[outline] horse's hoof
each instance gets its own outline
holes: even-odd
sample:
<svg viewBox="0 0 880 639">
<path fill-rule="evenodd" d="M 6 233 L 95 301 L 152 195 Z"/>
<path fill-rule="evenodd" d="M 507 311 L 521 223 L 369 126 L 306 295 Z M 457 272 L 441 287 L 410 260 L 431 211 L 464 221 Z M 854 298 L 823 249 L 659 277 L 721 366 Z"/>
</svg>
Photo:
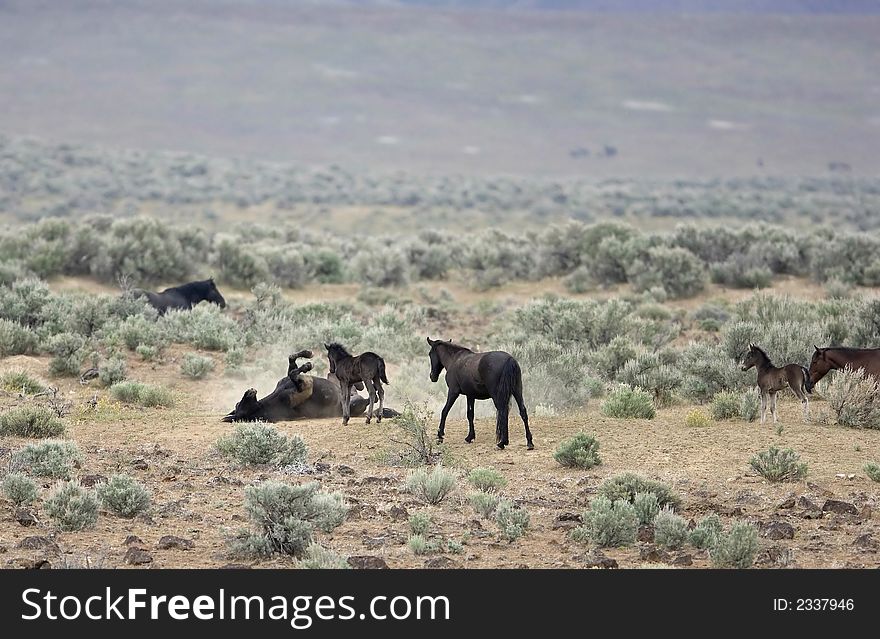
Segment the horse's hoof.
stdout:
<svg viewBox="0 0 880 639">
<path fill-rule="evenodd" d="M 504 450 L 505 446 L 505 444 L 503 443 L 500 443 L 496 444 L 497 448 L 501 450 Z"/>
<path fill-rule="evenodd" d="M 367 418 L 365 422 L 366 424 L 370 424 L 371 422 L 371 418 Z"/>
<path fill-rule="evenodd" d="M 377 416 L 376 419 L 377 425 L 379 422 L 380 424 L 382 419 L 381 416 Z"/>
<path fill-rule="evenodd" d="M 470 444 L 473 442 L 473 438 L 465 438 L 465 443 Z"/>
<path fill-rule="evenodd" d="M 437 438 L 438 443 L 443 443 L 444 437 L 438 433 Z"/>
<path fill-rule="evenodd" d="M 534 450 L 535 448 L 534 444 L 530 442 L 529 442 L 527 446 L 527 450 Z"/>
</svg>

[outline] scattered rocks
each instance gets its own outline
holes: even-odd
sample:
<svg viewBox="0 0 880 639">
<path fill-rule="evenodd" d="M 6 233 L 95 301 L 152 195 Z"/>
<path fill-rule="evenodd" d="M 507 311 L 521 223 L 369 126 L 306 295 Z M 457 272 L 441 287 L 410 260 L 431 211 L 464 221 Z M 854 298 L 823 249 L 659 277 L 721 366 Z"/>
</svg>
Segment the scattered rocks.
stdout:
<svg viewBox="0 0 880 639">
<path fill-rule="evenodd" d="M 639 528 L 637 538 L 639 542 L 648 543 L 653 543 L 655 535 L 654 527 L 649 524 L 642 524 Z"/>
<path fill-rule="evenodd" d="M 215 476 L 206 483 L 209 485 L 230 485 L 239 486 L 243 484 L 243 482 L 235 477 L 231 478 L 223 476 Z"/>
<path fill-rule="evenodd" d="M 830 497 L 834 495 L 833 491 L 823 488 L 816 484 L 808 481 L 806 486 L 814 493 L 826 497 Z"/>
<path fill-rule="evenodd" d="M 806 519 L 817 519 L 822 517 L 822 511 L 817 504 L 804 495 L 797 499 L 797 506 L 802 509 L 798 514 L 799 517 Z"/>
<path fill-rule="evenodd" d="M 16 548 L 30 550 L 41 550 L 50 551 L 56 553 L 60 553 L 60 547 L 52 540 L 43 536 L 29 536 L 22 539 L 16 544 Z"/>
<path fill-rule="evenodd" d="M 7 562 L 7 566 L 14 569 L 24 569 L 28 570 L 41 569 L 51 569 L 52 566 L 48 559 L 40 557 L 42 558 L 15 558 L 11 559 Z"/>
<path fill-rule="evenodd" d="M 361 555 L 359 556 L 350 556 L 347 561 L 350 566 L 355 569 L 387 569 L 389 568 L 386 562 L 381 556 Z"/>
<path fill-rule="evenodd" d="M 81 477 L 79 481 L 83 487 L 94 487 L 99 484 L 108 482 L 108 477 L 98 474 L 89 474 Z"/>
<path fill-rule="evenodd" d="M 555 530 L 570 530 L 579 526 L 582 522 L 582 518 L 580 514 L 569 512 L 563 512 L 556 516 L 552 528 Z"/>
<path fill-rule="evenodd" d="M 128 546 L 135 544 L 142 544 L 144 543 L 138 536 L 134 535 L 129 535 L 124 539 L 123 545 Z"/>
<path fill-rule="evenodd" d="M 790 493 L 784 500 L 777 505 L 777 509 L 789 509 L 794 508 L 796 501 L 794 493 Z"/>
<path fill-rule="evenodd" d="M 386 537 L 382 536 L 378 537 L 373 537 L 363 536 L 363 545 L 369 549 L 383 547 L 386 543 Z"/>
<path fill-rule="evenodd" d="M 406 507 L 395 504 L 390 508 L 389 513 L 392 519 L 396 521 L 400 521 L 408 519 L 409 513 Z"/>
<path fill-rule="evenodd" d="M 762 537 L 774 540 L 789 539 L 794 539 L 795 531 L 794 527 L 786 522 L 780 521 L 771 521 L 762 526 L 761 535 Z"/>
<path fill-rule="evenodd" d="M 859 513 L 858 509 L 851 503 L 843 501 L 831 499 L 825 501 L 822 507 L 822 512 L 831 512 L 839 514 L 845 514 L 858 515 Z"/>
<path fill-rule="evenodd" d="M 834 477 L 841 479 L 846 479 L 851 480 L 855 478 L 855 474 L 851 473 L 847 474 L 841 473 L 837 473 Z"/>
<path fill-rule="evenodd" d="M 248 569 L 252 568 L 248 565 L 239 563 L 229 563 L 220 567 L 220 569 Z"/>
<path fill-rule="evenodd" d="M 317 461 L 314 465 L 314 469 L 316 473 L 325 473 L 329 472 L 331 468 L 330 464 L 323 462 Z"/>
<path fill-rule="evenodd" d="M 353 475 L 355 472 L 353 468 L 347 465 L 341 464 L 336 466 L 335 471 L 341 475 Z"/>
<path fill-rule="evenodd" d="M 443 556 L 427 559 L 424 564 L 425 568 L 434 568 L 447 569 L 460 568 L 461 564 L 451 558 Z"/>
<path fill-rule="evenodd" d="M 777 546 L 771 546 L 762 550 L 757 556 L 755 560 L 755 565 L 765 567 L 787 567 L 791 565 L 793 561 L 793 550 Z"/>
<path fill-rule="evenodd" d="M 687 553 L 683 553 L 676 556 L 672 561 L 672 565 L 679 566 L 689 566 L 693 565 L 693 555 Z"/>
<path fill-rule="evenodd" d="M 25 527 L 29 527 L 37 524 L 37 520 L 34 514 L 30 511 L 26 509 L 17 509 L 14 515 L 14 519 L 21 525 Z"/>
<path fill-rule="evenodd" d="M 145 565 L 153 562 L 153 557 L 144 549 L 134 546 L 130 546 L 124 556 L 124 562 L 131 565 Z"/>
<path fill-rule="evenodd" d="M 183 550 L 189 550 L 194 547 L 194 543 L 190 540 L 185 539 L 174 535 L 166 535 L 161 537 L 157 545 L 158 548 L 164 550 L 172 549 Z"/>
<path fill-rule="evenodd" d="M 142 458 L 138 458 L 130 461 L 130 466 L 136 470 L 145 471 L 149 469 L 149 464 Z"/>
<path fill-rule="evenodd" d="M 598 550 L 596 550 L 591 554 L 581 558 L 585 567 L 587 568 L 614 569 L 618 568 L 618 562 L 614 559 L 608 557 Z"/>
<path fill-rule="evenodd" d="M 860 535 L 854 540 L 853 545 L 861 549 L 871 551 L 876 551 L 880 546 L 880 542 L 879 542 L 873 538 L 872 533 L 867 533 Z"/>
<path fill-rule="evenodd" d="M 669 563 L 670 559 L 670 555 L 664 550 L 652 545 L 647 546 L 640 547 L 640 560 L 653 563 Z"/>
</svg>

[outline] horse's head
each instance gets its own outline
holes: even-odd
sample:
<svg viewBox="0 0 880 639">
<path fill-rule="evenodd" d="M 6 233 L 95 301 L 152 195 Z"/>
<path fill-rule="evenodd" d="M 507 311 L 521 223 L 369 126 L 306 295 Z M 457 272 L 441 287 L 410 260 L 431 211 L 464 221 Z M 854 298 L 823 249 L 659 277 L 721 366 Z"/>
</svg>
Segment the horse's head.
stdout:
<svg viewBox="0 0 880 639">
<path fill-rule="evenodd" d="M 225 422 L 248 421 L 255 413 L 259 407 L 257 399 L 257 390 L 253 388 L 249 388 L 244 394 L 241 400 L 235 406 L 234 410 L 227 414 L 221 421 Z"/>
<path fill-rule="evenodd" d="M 440 340 L 431 340 L 428 336 L 427 342 L 431 347 L 429 354 L 430 362 L 431 365 L 430 378 L 432 382 L 437 382 L 444 367 L 437 346 L 440 344 L 445 344 L 451 342 L 451 340 L 446 341 Z"/>
<path fill-rule="evenodd" d="M 337 344 L 334 343 L 330 344 L 324 343 L 324 347 L 327 351 L 329 366 L 329 373 L 335 376 L 336 370 L 336 365 L 337 353 L 336 348 Z"/>
<path fill-rule="evenodd" d="M 206 281 L 207 285 L 205 299 L 210 302 L 218 304 L 222 308 L 226 308 L 226 301 L 218 289 L 212 277 Z"/>
<path fill-rule="evenodd" d="M 757 366 L 761 360 L 760 352 L 755 345 L 750 343 L 748 352 L 742 362 L 741 366 L 741 370 L 746 371 L 753 367 Z"/>
<path fill-rule="evenodd" d="M 815 385 L 820 380 L 831 370 L 835 367 L 834 363 L 827 356 L 827 349 L 821 349 L 814 345 L 814 353 L 811 359 L 809 370 L 809 376 L 811 385 Z"/>
</svg>

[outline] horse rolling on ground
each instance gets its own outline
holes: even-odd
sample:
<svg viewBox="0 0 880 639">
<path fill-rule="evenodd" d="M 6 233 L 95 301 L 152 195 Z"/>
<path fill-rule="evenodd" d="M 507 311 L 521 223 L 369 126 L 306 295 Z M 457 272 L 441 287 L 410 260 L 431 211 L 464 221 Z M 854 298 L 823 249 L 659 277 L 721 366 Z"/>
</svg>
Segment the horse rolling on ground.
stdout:
<svg viewBox="0 0 880 639">
<path fill-rule="evenodd" d="M 757 369 L 757 384 L 761 393 L 761 424 L 765 424 L 765 413 L 769 403 L 773 418 L 773 422 L 777 424 L 776 396 L 779 391 L 789 387 L 803 404 L 804 420 L 809 420 L 809 402 L 807 394 L 812 392 L 813 387 L 807 368 L 797 364 L 788 364 L 782 367 L 775 367 L 769 358 L 763 350 L 754 344 L 750 344 L 748 352 L 742 364 L 742 370 L 746 371 L 753 367 Z"/>
<path fill-rule="evenodd" d="M 430 380 L 437 383 L 441 372 L 445 367 L 448 392 L 446 403 L 442 410 L 437 436 L 439 442 L 443 441 L 448 413 L 461 394 L 467 397 L 467 416 L 470 429 L 465 440 L 469 444 L 475 439 L 474 420 L 474 400 L 492 399 L 496 408 L 496 445 L 500 450 L 509 444 L 508 428 L 509 406 L 511 398 L 515 399 L 524 424 L 528 450 L 534 449 L 532 435 L 529 428 L 527 411 L 522 394 L 522 376 L 519 364 L 511 355 L 503 351 L 475 352 L 465 347 L 453 344 L 449 341 L 426 339 L 431 348 L 429 355 L 431 365 Z"/>
<path fill-rule="evenodd" d="M 213 278 L 206 280 L 192 282 L 175 287 L 168 288 L 158 293 L 136 288 L 130 291 L 136 297 L 146 297 L 149 303 L 162 315 L 169 310 L 190 310 L 200 302 L 205 301 L 217 304 L 222 308 L 226 308 L 226 301 L 217 288 Z"/>
<path fill-rule="evenodd" d="M 365 423 L 369 424 L 374 414 L 374 403 L 378 395 L 379 410 L 376 416 L 377 423 L 382 420 L 384 405 L 384 391 L 382 383 L 390 384 L 386 376 L 384 360 L 374 352 L 366 352 L 353 357 L 340 343 L 334 343 L 324 345 L 328 355 L 330 373 L 336 376 L 340 384 L 343 414 L 343 425 L 347 425 L 350 418 L 350 405 L 346 400 L 351 394 L 352 386 L 362 382 L 369 396 L 369 406 Z"/>
<path fill-rule="evenodd" d="M 869 375 L 880 381 L 880 349 L 864 349 L 840 347 L 836 348 L 821 348 L 814 346 L 815 350 L 809 368 L 810 381 L 813 386 L 832 370 L 840 370 L 848 366 L 853 370 L 863 369 Z"/>
</svg>

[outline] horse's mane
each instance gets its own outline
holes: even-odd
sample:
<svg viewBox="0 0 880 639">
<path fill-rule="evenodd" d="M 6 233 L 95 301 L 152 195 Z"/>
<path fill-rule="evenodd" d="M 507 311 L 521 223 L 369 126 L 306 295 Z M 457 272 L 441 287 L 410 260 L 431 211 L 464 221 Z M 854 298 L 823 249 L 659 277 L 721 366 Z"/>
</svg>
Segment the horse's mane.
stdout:
<svg viewBox="0 0 880 639">
<path fill-rule="evenodd" d="M 439 346 L 443 346 L 449 348 L 453 350 L 474 352 L 473 350 L 460 344 L 456 344 L 451 342 L 443 341 L 439 341 L 434 345 Z"/>
<path fill-rule="evenodd" d="M 206 280 L 194 281 L 177 286 L 164 289 L 161 293 L 165 293 L 173 291 L 178 292 L 183 292 L 187 293 L 194 290 L 202 290 L 208 288 L 211 283 L 211 279 Z"/>
<path fill-rule="evenodd" d="M 854 354 L 861 353 L 869 351 L 880 351 L 880 348 L 865 348 L 843 347 L 829 347 L 820 349 L 822 352 L 833 351 L 849 354 Z"/>
<path fill-rule="evenodd" d="M 341 344 L 337 342 L 333 342 L 328 345 L 328 351 L 335 351 L 339 352 L 343 355 L 350 357 L 352 356 L 347 349 Z"/>
<path fill-rule="evenodd" d="M 751 346 L 751 350 L 757 351 L 763 358 L 768 365 L 773 366 L 773 364 L 771 360 L 764 350 L 753 344 L 749 346 Z"/>
</svg>

